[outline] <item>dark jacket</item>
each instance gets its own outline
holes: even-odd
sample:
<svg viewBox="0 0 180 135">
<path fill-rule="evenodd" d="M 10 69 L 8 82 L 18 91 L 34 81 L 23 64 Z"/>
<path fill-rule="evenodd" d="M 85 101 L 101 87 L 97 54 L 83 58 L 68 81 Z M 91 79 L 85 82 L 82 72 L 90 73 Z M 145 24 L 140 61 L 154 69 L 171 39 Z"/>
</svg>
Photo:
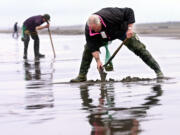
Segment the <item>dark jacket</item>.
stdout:
<svg viewBox="0 0 180 135">
<path fill-rule="evenodd" d="M 37 16 L 33 16 L 29 18 L 26 20 L 25 21 L 23 24 L 26 28 L 27 29 L 32 32 L 34 32 L 36 27 L 39 26 L 44 23 L 43 18 L 43 16 L 39 15 Z"/>
<path fill-rule="evenodd" d="M 86 25 L 85 30 L 85 34 L 88 48 L 92 51 L 90 52 L 99 51 L 99 48 L 104 45 L 104 42 L 111 41 L 115 39 L 117 39 L 124 40 L 126 37 L 126 32 L 128 28 L 128 24 L 131 24 L 135 22 L 135 19 L 133 10 L 130 8 L 104 8 L 99 11 L 93 14 L 96 14 L 100 16 L 104 22 L 106 26 L 102 25 L 103 26 L 101 32 L 103 31 L 106 33 L 107 37 L 108 38 L 102 38 L 101 34 L 90 36 L 89 32 L 89 28 L 87 24 Z"/>
<path fill-rule="evenodd" d="M 18 30 L 17 23 L 15 23 L 14 26 L 14 32 L 17 32 Z"/>
</svg>

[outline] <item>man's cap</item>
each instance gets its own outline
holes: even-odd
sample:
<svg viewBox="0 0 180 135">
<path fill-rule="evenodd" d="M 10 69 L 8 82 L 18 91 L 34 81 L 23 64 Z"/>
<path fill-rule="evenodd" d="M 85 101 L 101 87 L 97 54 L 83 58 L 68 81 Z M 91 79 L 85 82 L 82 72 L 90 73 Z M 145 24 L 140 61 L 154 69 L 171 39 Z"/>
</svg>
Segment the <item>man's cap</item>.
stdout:
<svg viewBox="0 0 180 135">
<path fill-rule="evenodd" d="M 50 21 L 50 15 L 48 14 L 44 14 L 43 17 L 46 21 Z"/>
</svg>

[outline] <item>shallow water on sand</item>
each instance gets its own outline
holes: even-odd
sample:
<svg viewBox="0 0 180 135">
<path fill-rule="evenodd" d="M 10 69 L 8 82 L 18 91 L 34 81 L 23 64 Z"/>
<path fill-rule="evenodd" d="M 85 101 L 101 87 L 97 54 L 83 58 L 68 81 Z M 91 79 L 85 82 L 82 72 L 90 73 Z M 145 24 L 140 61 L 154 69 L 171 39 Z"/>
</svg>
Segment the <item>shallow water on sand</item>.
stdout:
<svg viewBox="0 0 180 135">
<path fill-rule="evenodd" d="M 34 60 L 32 40 L 29 46 L 28 57 L 26 61 L 22 59 L 23 49 L 22 41 L 13 39 L 7 34 L 0 34 L 0 40 L 1 45 L 0 54 L 0 115 L 0 130 L 2 135 L 67 135 L 77 134 L 80 135 L 124 135 L 128 134 L 135 135 L 143 135 L 164 134 L 162 135 L 178 134 L 180 114 L 179 105 L 180 107 L 180 93 L 179 89 L 180 85 L 180 73 L 179 69 L 180 65 L 180 40 L 171 39 L 169 38 L 141 37 L 141 40 L 145 43 L 147 48 L 159 63 L 165 75 L 172 78 L 168 80 L 159 80 L 122 83 L 101 83 L 57 84 L 59 82 L 67 82 L 78 74 L 83 48 L 85 41 L 84 36 L 60 36 L 52 35 L 57 57 L 53 60 L 53 53 L 48 35 L 40 35 L 41 44 L 40 47 L 41 52 L 47 56 L 44 59 Z M 115 72 L 108 72 L 108 78 L 119 80 L 127 76 L 131 76 L 143 78 L 155 78 L 154 72 L 148 67 L 136 56 L 125 47 L 124 45 L 113 61 Z M 95 61 L 93 61 L 88 74 L 88 79 L 100 79 L 96 67 Z M 121 41 L 114 41 L 110 46 L 111 54 L 118 46 Z M 101 50 L 101 57 L 104 62 L 104 47 Z"/>
</svg>

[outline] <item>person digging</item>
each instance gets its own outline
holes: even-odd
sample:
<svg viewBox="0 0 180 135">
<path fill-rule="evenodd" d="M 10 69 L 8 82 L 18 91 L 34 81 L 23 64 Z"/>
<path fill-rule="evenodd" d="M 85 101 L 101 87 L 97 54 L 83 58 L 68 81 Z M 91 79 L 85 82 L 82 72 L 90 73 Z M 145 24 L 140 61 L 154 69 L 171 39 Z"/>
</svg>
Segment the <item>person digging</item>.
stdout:
<svg viewBox="0 0 180 135">
<path fill-rule="evenodd" d="M 127 38 L 126 42 L 124 43 L 126 47 L 142 59 L 150 68 L 154 70 L 157 76 L 157 78 L 162 78 L 164 77 L 159 65 L 146 48 L 144 44 L 140 41 L 137 35 L 133 30 L 133 26 L 135 22 L 134 12 L 133 9 L 129 8 L 114 8 L 108 7 L 110 8 L 104 8 L 93 14 L 89 17 L 86 24 L 85 29 L 86 44 L 85 45 L 81 63 L 79 73 L 79 75 L 75 78 L 69 81 L 72 82 L 82 82 L 87 80 L 87 73 L 93 58 L 95 58 L 95 59 L 97 63 L 97 68 L 100 72 L 103 68 L 103 65 L 100 59 L 100 47 L 104 46 L 107 48 L 108 41 L 112 41 L 116 39 L 123 41 Z M 112 69 L 112 65 L 111 63 L 109 70 L 111 70 Z"/>
<path fill-rule="evenodd" d="M 41 54 L 40 54 L 39 50 L 39 46 L 40 42 L 39 37 L 37 31 L 45 28 L 49 28 L 50 24 L 49 23 L 50 19 L 50 15 L 48 14 L 43 14 L 45 15 L 41 15 L 33 16 L 25 20 L 22 27 L 22 40 L 24 43 L 24 54 L 23 58 L 26 59 L 27 59 L 27 54 L 28 46 L 30 39 L 30 35 L 31 37 L 34 41 L 34 55 L 36 59 L 42 58 L 46 56 Z M 43 26 L 41 26 L 45 21 L 47 24 Z"/>
</svg>

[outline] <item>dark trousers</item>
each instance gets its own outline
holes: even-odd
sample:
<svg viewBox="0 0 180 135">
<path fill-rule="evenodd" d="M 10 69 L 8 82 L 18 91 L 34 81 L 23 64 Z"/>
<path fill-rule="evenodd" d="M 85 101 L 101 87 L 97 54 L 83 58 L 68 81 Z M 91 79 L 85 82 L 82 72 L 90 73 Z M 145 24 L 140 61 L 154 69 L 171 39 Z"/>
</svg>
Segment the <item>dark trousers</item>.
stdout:
<svg viewBox="0 0 180 135">
<path fill-rule="evenodd" d="M 30 35 L 31 37 L 34 41 L 34 55 L 36 58 L 39 54 L 39 38 L 37 33 L 33 33 L 27 34 L 25 32 L 24 37 L 24 55 L 27 56 L 27 52 L 30 39 Z"/>
<path fill-rule="evenodd" d="M 130 50 L 135 54 L 141 58 L 145 64 L 146 64 L 157 73 L 161 72 L 160 67 L 156 60 L 154 59 L 150 53 L 146 48 L 146 47 L 139 39 L 135 33 L 132 38 L 128 39 L 126 43 L 125 44 L 129 50 Z"/>
<path fill-rule="evenodd" d="M 141 58 L 144 62 L 145 63 L 152 69 L 156 72 L 156 73 L 161 72 L 160 67 L 159 65 L 146 48 L 144 44 L 139 40 L 136 34 L 134 34 L 131 38 L 127 40 L 125 44 L 127 48 L 133 52 L 135 54 Z M 80 68 L 79 75 L 87 75 L 88 71 L 89 68 L 92 61 L 93 56 L 92 56 L 91 52 L 88 48 L 87 45 L 85 45 L 83 54 L 81 63 Z"/>
</svg>

